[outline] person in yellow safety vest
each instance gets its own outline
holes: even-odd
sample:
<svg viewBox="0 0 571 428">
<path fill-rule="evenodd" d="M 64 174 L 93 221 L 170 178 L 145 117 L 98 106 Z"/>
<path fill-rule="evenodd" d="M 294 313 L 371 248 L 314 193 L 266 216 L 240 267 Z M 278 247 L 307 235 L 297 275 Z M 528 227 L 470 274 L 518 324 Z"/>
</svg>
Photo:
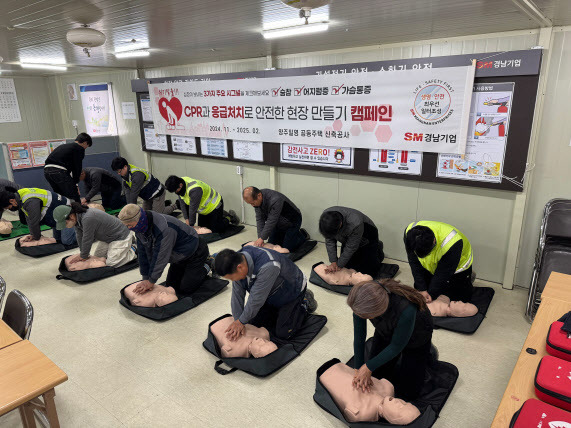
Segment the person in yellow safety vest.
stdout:
<svg viewBox="0 0 571 428">
<path fill-rule="evenodd" d="M 180 177 L 172 175 L 167 178 L 165 185 L 166 189 L 170 192 L 178 195 L 181 207 L 186 224 L 193 227 L 198 213 L 198 226 L 209 228 L 214 233 L 222 233 L 226 230 L 230 223 L 236 223 L 240 222 L 232 210 L 227 216 L 224 212 L 224 204 L 222 195 L 209 185 L 202 181 L 188 177 Z"/>
<path fill-rule="evenodd" d="M 453 226 L 442 222 L 432 221 L 419 221 L 410 224 L 405 230 L 404 241 L 408 259 L 414 279 L 414 287 L 422 293 L 428 303 L 442 295 L 446 295 L 453 301 L 469 302 L 472 295 L 473 287 L 471 278 L 472 274 L 473 253 L 470 242 L 465 235 Z"/>
<path fill-rule="evenodd" d="M 20 211 L 20 218 L 25 221 L 31 233 L 21 239 L 25 242 L 30 241 L 37 241 L 41 239 L 41 225 L 45 225 L 53 228 L 53 237 L 59 242 L 65 245 L 73 245 L 77 242 L 76 239 L 75 230 L 71 229 L 62 231 L 56 229 L 56 222 L 53 216 L 54 209 L 62 205 L 70 205 L 71 201 L 64 197 L 48 190 L 37 188 L 21 188 L 14 192 L 8 191 L 0 192 L 0 210 Z"/>
<path fill-rule="evenodd" d="M 123 186 L 127 204 L 136 204 L 139 196 L 143 201 L 143 210 L 149 210 L 168 215 L 172 215 L 177 206 L 165 203 L 165 189 L 161 182 L 149 172 L 144 169 L 128 163 L 126 159 L 121 157 L 116 157 L 111 164 L 111 169 L 119 174 L 123 180 Z"/>
</svg>

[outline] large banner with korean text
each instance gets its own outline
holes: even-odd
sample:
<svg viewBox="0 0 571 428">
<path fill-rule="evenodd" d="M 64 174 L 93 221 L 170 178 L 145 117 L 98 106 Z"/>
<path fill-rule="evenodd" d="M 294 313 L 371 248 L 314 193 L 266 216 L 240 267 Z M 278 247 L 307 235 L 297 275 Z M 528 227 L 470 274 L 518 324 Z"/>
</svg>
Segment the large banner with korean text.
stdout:
<svg viewBox="0 0 571 428">
<path fill-rule="evenodd" d="M 183 81 L 149 84 L 152 114 L 156 133 L 174 135 L 338 147 L 464 154 L 465 150 L 475 66 L 471 65 L 407 70 L 396 72 L 387 71 L 360 73 L 275 77 L 264 78 L 205 81 Z"/>
</svg>

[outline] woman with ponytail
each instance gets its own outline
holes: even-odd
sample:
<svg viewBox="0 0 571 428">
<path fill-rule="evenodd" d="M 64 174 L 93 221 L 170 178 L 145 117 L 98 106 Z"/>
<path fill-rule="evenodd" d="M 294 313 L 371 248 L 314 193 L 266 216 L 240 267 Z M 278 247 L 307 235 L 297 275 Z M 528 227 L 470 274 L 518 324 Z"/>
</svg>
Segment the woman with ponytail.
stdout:
<svg viewBox="0 0 571 428">
<path fill-rule="evenodd" d="M 431 359 L 430 351 L 433 328 L 432 318 L 423 296 L 413 288 L 402 285 L 397 281 L 390 279 L 378 281 L 367 281 L 353 286 L 347 298 L 347 303 L 353 312 L 354 336 L 354 362 L 355 374 L 353 386 L 367 392 L 372 384 L 371 377 L 385 378 L 394 384 L 397 397 L 410 401 L 418 397 L 422 389 L 426 371 Z M 375 329 L 369 359 L 365 362 L 365 345 L 367 334 L 367 320 L 371 321 Z"/>
</svg>

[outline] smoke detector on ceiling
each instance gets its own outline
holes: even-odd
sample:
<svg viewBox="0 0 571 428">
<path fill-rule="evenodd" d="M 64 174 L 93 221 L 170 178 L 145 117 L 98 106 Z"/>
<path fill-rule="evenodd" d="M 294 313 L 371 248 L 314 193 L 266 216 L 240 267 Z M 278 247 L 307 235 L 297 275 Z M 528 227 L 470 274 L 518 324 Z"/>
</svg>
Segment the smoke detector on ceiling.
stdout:
<svg viewBox="0 0 571 428">
<path fill-rule="evenodd" d="M 311 10 L 324 6 L 331 3 L 331 0 L 280 0 L 286 5 L 294 8 L 299 9 L 299 14 L 300 18 L 305 18 L 307 25 L 309 19 L 311 15 Z"/>
<path fill-rule="evenodd" d="M 106 40 L 105 34 L 86 25 L 81 26 L 83 27 L 71 29 L 67 32 L 66 37 L 68 42 L 77 46 L 82 47 L 84 52 L 90 57 L 90 48 L 98 47 L 104 44 Z"/>
</svg>

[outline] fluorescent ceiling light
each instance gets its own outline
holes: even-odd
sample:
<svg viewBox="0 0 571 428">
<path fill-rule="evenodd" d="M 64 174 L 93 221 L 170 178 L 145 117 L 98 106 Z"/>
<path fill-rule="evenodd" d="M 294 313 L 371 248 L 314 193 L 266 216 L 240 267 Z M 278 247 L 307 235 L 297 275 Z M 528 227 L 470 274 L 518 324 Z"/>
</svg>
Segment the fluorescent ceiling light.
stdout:
<svg viewBox="0 0 571 428">
<path fill-rule="evenodd" d="M 66 66 L 47 64 L 42 64 L 24 63 L 20 63 L 20 67 L 27 69 L 41 69 L 59 71 L 66 71 L 67 67 Z"/>
<path fill-rule="evenodd" d="M 307 34 L 320 32 L 328 30 L 329 23 L 316 23 L 314 24 L 309 24 L 296 26 L 264 31 L 262 33 L 265 39 L 270 39 Z"/>
<path fill-rule="evenodd" d="M 119 52 L 115 52 L 115 57 L 119 59 L 124 58 L 125 58 L 146 57 L 150 55 L 150 52 L 147 50 L 131 50 L 133 51 Z"/>
<path fill-rule="evenodd" d="M 115 47 L 115 53 L 127 52 L 132 51 L 138 50 L 147 49 L 149 48 L 149 44 L 148 41 L 144 41 L 140 42 L 134 42 L 136 43 L 131 42 L 120 45 Z"/>
</svg>

